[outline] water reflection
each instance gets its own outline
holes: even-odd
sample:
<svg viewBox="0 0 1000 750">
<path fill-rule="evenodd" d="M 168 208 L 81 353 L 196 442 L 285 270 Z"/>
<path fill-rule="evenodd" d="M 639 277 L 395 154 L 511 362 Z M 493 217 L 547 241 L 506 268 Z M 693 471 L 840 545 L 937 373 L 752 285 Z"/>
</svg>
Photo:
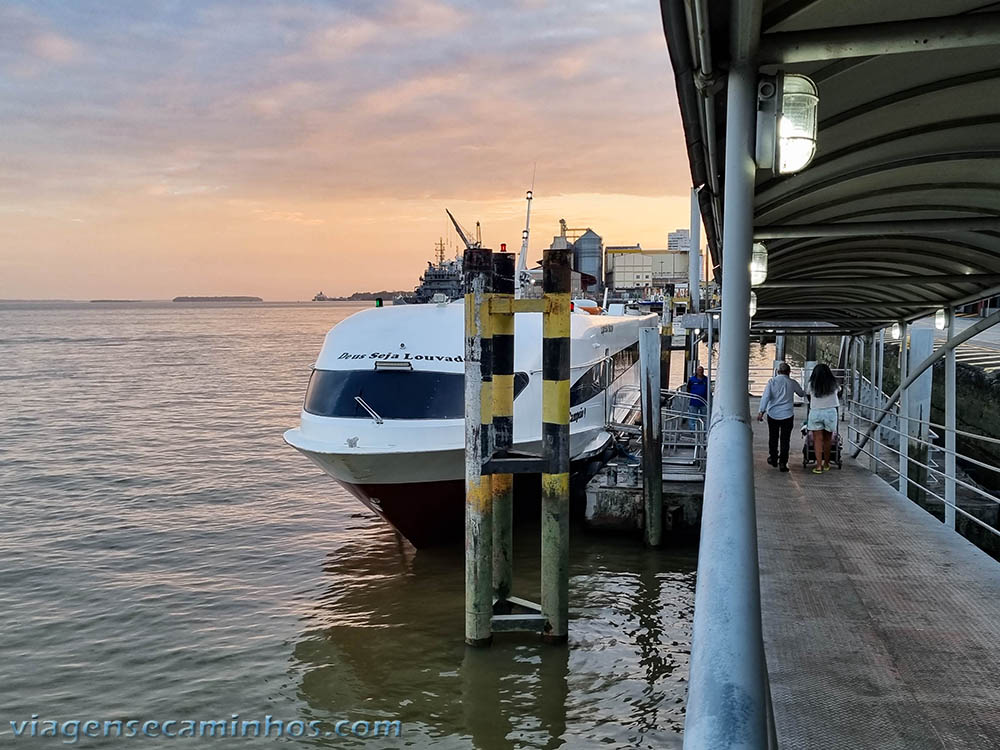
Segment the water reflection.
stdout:
<svg viewBox="0 0 1000 750">
<path fill-rule="evenodd" d="M 636 539 L 593 537 L 575 527 L 571 563 L 571 642 L 564 647 L 544 645 L 533 634 L 499 634 L 490 649 L 466 649 L 462 639 L 464 597 L 462 549 L 417 552 L 390 533 L 349 542 L 329 555 L 325 568 L 327 587 L 316 600 L 293 652 L 295 672 L 299 674 L 299 695 L 310 716 L 331 725 L 338 720 L 400 719 L 404 728 L 400 739 L 380 740 L 378 745 L 489 749 L 513 747 L 536 748 L 629 746 L 634 747 L 679 747 L 690 644 L 690 621 L 693 604 L 694 555 L 645 550 Z M 538 563 L 537 529 L 530 526 L 517 529 L 515 587 L 517 594 L 536 600 Z M 336 738 L 338 746 L 352 741 Z"/>
</svg>

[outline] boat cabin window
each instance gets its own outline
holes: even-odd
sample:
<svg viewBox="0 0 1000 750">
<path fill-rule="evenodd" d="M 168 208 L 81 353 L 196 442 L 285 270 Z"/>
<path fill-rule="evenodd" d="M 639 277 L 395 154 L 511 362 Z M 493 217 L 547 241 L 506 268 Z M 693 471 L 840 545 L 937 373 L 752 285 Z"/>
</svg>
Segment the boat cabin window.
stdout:
<svg viewBox="0 0 1000 750">
<path fill-rule="evenodd" d="M 570 392 L 570 407 L 577 406 L 590 400 L 609 387 L 611 383 L 626 373 L 638 360 L 638 342 L 616 353 L 609 359 L 596 364 L 584 373 L 572 386 Z"/>
<path fill-rule="evenodd" d="M 573 407 L 586 402 L 597 396 L 607 388 L 610 382 L 609 378 L 611 365 L 611 361 L 602 361 L 589 369 L 573 384 L 570 390 L 570 406 Z"/>
<path fill-rule="evenodd" d="M 334 371 L 316 369 L 313 373 L 305 396 L 304 409 L 307 413 L 325 417 L 372 418 L 355 397 L 360 398 L 383 419 L 464 419 L 464 374 L 423 371 L 364 370 Z M 528 383 L 527 373 L 516 373 L 514 377 L 514 393 L 515 399 Z"/>
<path fill-rule="evenodd" d="M 612 380 L 616 380 L 627 372 L 633 366 L 638 362 L 639 354 L 639 350 L 638 343 L 635 343 L 613 355 L 612 360 L 612 365 L 613 371 Z"/>
</svg>

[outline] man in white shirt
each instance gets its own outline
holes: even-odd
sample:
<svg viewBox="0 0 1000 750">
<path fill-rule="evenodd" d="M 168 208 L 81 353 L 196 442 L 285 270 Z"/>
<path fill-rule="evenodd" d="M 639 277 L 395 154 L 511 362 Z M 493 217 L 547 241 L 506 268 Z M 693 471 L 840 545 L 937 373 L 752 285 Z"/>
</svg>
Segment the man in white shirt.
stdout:
<svg viewBox="0 0 1000 750">
<path fill-rule="evenodd" d="M 769 465 L 778 467 L 780 471 L 787 472 L 790 436 L 794 421 L 794 395 L 803 396 L 807 395 L 798 382 L 790 378 L 790 366 L 783 362 L 778 365 L 777 375 L 769 380 L 760 401 L 758 421 L 762 421 L 766 412 L 769 431 L 769 454 L 767 461 Z"/>
</svg>

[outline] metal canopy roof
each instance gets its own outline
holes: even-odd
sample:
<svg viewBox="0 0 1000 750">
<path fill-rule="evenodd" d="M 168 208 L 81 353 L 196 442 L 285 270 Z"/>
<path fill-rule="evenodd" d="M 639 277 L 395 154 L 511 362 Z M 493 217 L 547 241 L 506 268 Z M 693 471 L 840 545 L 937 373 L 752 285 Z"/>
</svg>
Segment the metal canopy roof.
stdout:
<svg viewBox="0 0 1000 750">
<path fill-rule="evenodd" d="M 1000 2 L 965 0 L 768 0 L 762 3 L 759 66 L 762 74 L 781 70 L 806 74 L 819 86 L 818 148 L 814 161 L 798 174 L 782 176 L 758 170 L 754 206 L 755 237 L 765 242 L 769 251 L 768 281 L 757 289 L 759 317 L 770 327 L 793 321 L 813 320 L 833 323 L 841 330 L 859 331 L 882 327 L 892 320 L 919 318 L 946 304 L 964 303 L 1000 292 Z M 698 196 L 710 251 L 719 279 L 725 142 L 725 71 L 728 63 L 731 4 L 724 0 L 661 0 L 664 27 L 675 75 L 693 182 L 704 187 Z"/>
</svg>

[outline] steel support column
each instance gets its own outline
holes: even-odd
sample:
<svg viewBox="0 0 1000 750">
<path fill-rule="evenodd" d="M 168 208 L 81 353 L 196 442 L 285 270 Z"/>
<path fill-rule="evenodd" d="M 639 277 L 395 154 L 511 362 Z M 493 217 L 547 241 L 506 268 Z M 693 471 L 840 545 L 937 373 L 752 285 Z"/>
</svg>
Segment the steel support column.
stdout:
<svg viewBox="0 0 1000 750">
<path fill-rule="evenodd" d="M 876 411 L 878 399 L 878 391 L 876 385 L 878 360 L 876 346 L 876 336 L 873 331 L 869 336 L 869 378 L 868 419 L 870 420 L 867 424 L 873 423 L 876 418 Z M 876 460 L 874 450 L 868 464 L 871 472 L 877 473 L 878 464 Z"/>
<path fill-rule="evenodd" d="M 700 209 L 697 187 L 691 189 L 690 210 L 689 265 L 688 277 L 689 283 L 690 312 L 696 313 L 701 311 L 700 290 Z"/>
<path fill-rule="evenodd" d="M 947 350 L 945 369 L 945 484 L 945 524 L 954 530 L 956 523 L 956 512 L 954 506 L 956 499 L 956 484 L 955 480 L 956 464 L 955 454 L 956 446 L 956 412 L 957 408 L 956 379 L 956 352 L 954 347 Z M 948 313 L 948 340 L 954 339 L 955 334 L 955 308 L 949 308 Z"/>
<path fill-rule="evenodd" d="M 728 75 L 724 215 L 721 342 L 718 376 L 708 450 L 693 629 L 693 639 L 684 744 L 688 750 L 723 750 L 727 748 L 766 748 L 768 743 L 767 683 L 762 641 L 752 451 L 748 393 L 750 254 L 752 242 L 755 167 L 756 75 L 750 61 L 759 23 L 759 4 L 737 1 L 734 20 L 734 64 Z"/>
<path fill-rule="evenodd" d="M 885 407 L 883 399 L 883 381 L 885 365 L 885 327 L 879 330 L 879 350 L 877 380 L 878 396 L 877 402 L 879 410 L 873 418 L 876 423 L 881 422 L 883 415 L 882 411 Z M 878 457 L 880 446 L 884 439 L 884 431 L 879 427 L 877 442 L 873 444 L 871 451 L 873 456 Z"/>
<path fill-rule="evenodd" d="M 901 323 L 899 364 L 900 380 L 900 400 L 898 425 L 899 443 L 898 447 L 899 471 L 898 491 L 908 497 L 908 492 L 909 436 L 909 394 L 907 386 L 908 368 L 908 323 Z"/>
</svg>

